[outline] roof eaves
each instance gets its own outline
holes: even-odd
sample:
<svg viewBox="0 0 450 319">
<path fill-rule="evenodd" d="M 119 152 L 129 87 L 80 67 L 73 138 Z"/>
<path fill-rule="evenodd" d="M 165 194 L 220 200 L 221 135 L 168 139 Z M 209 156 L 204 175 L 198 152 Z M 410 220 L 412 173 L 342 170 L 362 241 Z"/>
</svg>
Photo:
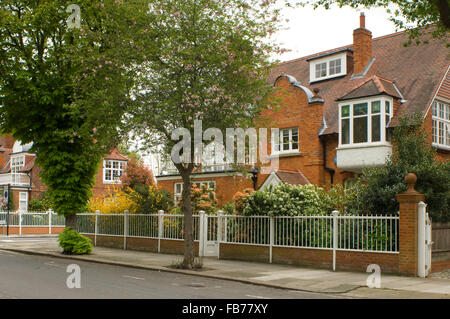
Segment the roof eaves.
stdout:
<svg viewBox="0 0 450 319">
<path fill-rule="evenodd" d="M 349 48 L 348 47 L 346 48 L 338 49 L 334 51 L 321 54 L 311 57 L 304 59 L 307 61 L 309 61 L 325 57 L 337 54 L 348 51 L 348 52 L 352 52 L 354 51 Z"/>
</svg>

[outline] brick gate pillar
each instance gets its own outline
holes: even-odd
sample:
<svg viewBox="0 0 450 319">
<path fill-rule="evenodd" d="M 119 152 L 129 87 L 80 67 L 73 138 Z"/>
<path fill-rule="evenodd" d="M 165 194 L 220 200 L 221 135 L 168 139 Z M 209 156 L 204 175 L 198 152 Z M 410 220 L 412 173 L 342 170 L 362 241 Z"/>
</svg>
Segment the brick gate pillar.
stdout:
<svg viewBox="0 0 450 319">
<path fill-rule="evenodd" d="M 399 203 L 399 212 L 400 216 L 399 231 L 399 273 L 407 275 L 412 275 L 416 276 L 418 272 L 418 203 L 425 200 L 425 196 L 414 189 L 414 186 L 417 181 L 417 177 L 413 172 L 406 175 L 405 180 L 408 185 L 408 190 L 403 193 L 396 195 L 396 198 Z"/>
</svg>

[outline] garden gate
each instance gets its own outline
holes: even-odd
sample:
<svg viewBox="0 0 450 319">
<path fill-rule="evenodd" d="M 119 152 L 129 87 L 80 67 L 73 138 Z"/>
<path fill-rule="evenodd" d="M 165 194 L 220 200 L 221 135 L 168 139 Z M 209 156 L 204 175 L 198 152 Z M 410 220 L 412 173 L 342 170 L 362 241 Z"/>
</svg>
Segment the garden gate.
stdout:
<svg viewBox="0 0 450 319">
<path fill-rule="evenodd" d="M 418 204 L 418 275 L 421 277 L 425 277 L 429 275 L 431 268 L 431 260 L 432 242 L 431 238 L 432 230 L 431 219 L 430 221 L 429 215 L 426 211 L 426 205 L 423 201 Z"/>
<path fill-rule="evenodd" d="M 220 231 L 222 227 L 219 225 L 221 221 L 220 215 L 207 215 L 202 211 L 199 213 L 200 217 L 200 225 L 199 248 L 199 256 L 212 257 L 219 257 L 219 239 L 221 235 Z"/>
</svg>

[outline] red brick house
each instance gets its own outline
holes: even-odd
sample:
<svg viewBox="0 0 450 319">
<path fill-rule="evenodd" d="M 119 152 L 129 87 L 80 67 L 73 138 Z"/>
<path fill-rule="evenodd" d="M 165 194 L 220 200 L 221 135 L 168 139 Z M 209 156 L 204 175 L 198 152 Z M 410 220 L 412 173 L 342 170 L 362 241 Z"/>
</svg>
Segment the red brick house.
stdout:
<svg viewBox="0 0 450 319">
<path fill-rule="evenodd" d="M 300 184 L 312 183 L 322 186 L 338 183 L 344 184 L 351 181 L 364 167 L 381 166 L 385 164 L 386 158 L 392 151 L 390 140 L 391 131 L 400 115 L 420 113 L 424 116 L 424 125 L 430 134 L 430 142 L 437 150 L 437 160 L 450 160 L 450 90 L 449 53 L 444 41 L 430 38 L 428 44 L 404 46 L 409 34 L 401 32 L 373 39 L 370 31 L 365 28 L 365 16 L 361 15 L 359 28 L 353 31 L 353 44 L 281 63 L 273 69 L 269 80 L 278 89 L 275 94 L 283 99 L 279 109 L 265 111 L 262 117 L 272 119 L 271 128 L 279 128 L 279 136 L 272 136 L 269 154 L 279 156 L 279 169 L 268 175 L 257 174 L 257 188 L 279 183 Z M 199 171 L 193 175 L 193 182 L 208 183 L 215 188 L 220 204 L 228 202 L 237 191 L 252 187 L 252 180 L 238 174 L 234 176 L 222 166 L 220 170 Z M 176 199 L 181 193 L 182 186 L 180 176 L 169 173 L 156 176 L 159 186 L 172 192 Z"/>
<path fill-rule="evenodd" d="M 39 175 L 41 168 L 35 164 L 36 155 L 29 152 L 33 143 L 22 145 L 19 141 L 15 141 L 10 135 L 0 136 L 0 186 L 1 196 L 4 196 L 9 184 L 10 186 L 10 192 L 13 202 L 13 206 L 15 210 L 27 210 L 31 199 L 39 198 L 47 189 L 46 185 L 40 180 Z M 126 167 L 128 159 L 124 156 L 115 148 L 111 152 L 111 153 L 104 157 L 99 165 L 98 171 L 95 177 L 96 181 L 93 190 L 94 195 L 99 195 L 106 192 L 110 187 L 121 183 L 120 178 Z"/>
</svg>

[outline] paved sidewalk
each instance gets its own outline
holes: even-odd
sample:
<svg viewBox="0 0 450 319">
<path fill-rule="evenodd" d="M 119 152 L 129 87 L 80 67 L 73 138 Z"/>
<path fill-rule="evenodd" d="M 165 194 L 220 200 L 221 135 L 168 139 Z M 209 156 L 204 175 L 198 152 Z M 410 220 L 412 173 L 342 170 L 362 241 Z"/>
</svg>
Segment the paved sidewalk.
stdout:
<svg viewBox="0 0 450 319">
<path fill-rule="evenodd" d="M 369 288 L 365 285 L 369 273 L 364 273 L 324 270 L 285 265 L 270 264 L 225 260 L 219 260 L 215 258 L 203 258 L 204 269 L 200 271 L 192 271 L 175 269 L 170 266 L 182 260 L 182 256 L 174 255 L 132 251 L 100 247 L 94 247 L 92 255 L 72 256 L 62 255 L 55 237 L 50 237 L 44 242 L 41 237 L 36 241 L 31 237 L 21 239 L 0 237 L 0 249 L 18 251 L 25 253 L 48 255 L 56 257 L 104 263 L 151 270 L 175 272 L 221 279 L 232 280 L 279 288 L 323 293 L 336 294 L 349 297 L 366 298 L 450 298 L 450 279 L 434 278 L 419 278 L 388 275 L 381 274 L 381 289 Z"/>
</svg>

